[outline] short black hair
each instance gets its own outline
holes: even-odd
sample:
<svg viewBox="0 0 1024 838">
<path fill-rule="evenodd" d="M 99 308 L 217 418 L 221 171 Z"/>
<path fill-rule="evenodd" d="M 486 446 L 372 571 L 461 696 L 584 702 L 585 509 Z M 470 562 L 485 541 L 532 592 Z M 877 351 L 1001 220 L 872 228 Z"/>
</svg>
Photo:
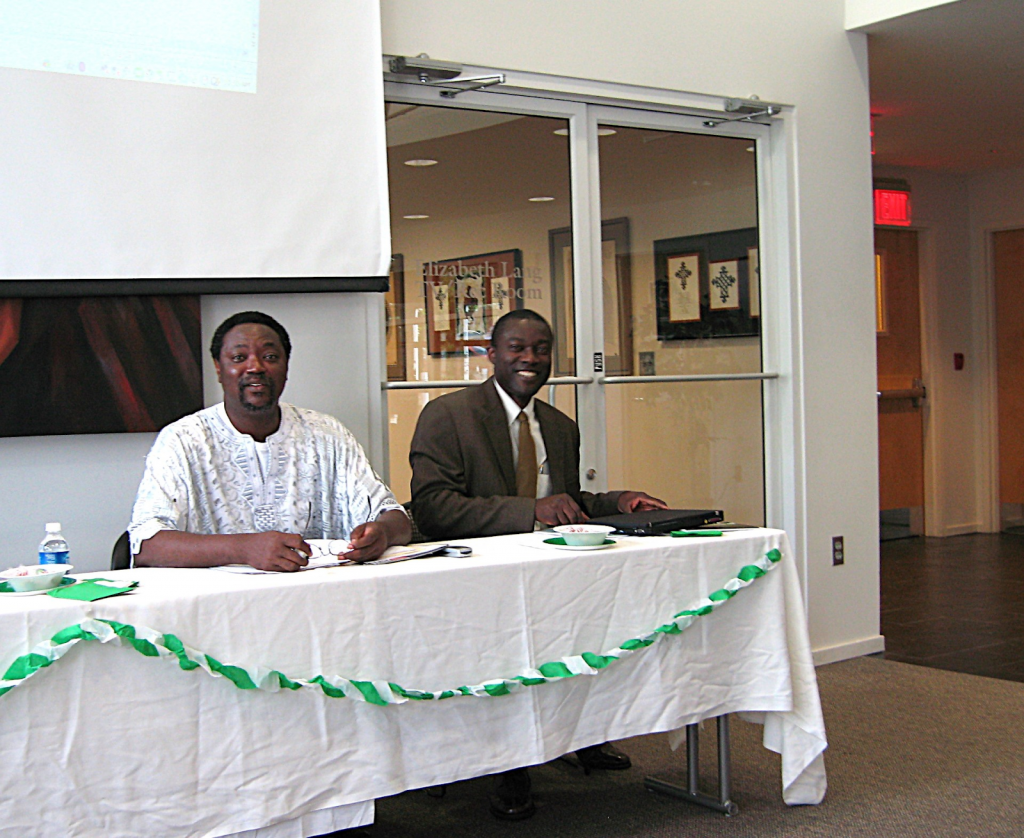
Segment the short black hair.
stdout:
<svg viewBox="0 0 1024 838">
<path fill-rule="evenodd" d="M 286 359 L 290 358 L 291 348 L 291 341 L 285 328 L 274 318 L 264 313 L 256 311 L 247 311 L 234 314 L 218 326 L 211 339 L 210 350 L 214 361 L 219 362 L 225 336 L 232 329 L 239 325 L 248 324 L 256 324 L 265 326 L 276 332 L 281 341 Z"/>
<path fill-rule="evenodd" d="M 501 333 L 514 322 L 529 320 L 542 324 L 553 338 L 553 332 L 551 326 L 545 318 L 534 310 L 525 309 L 513 309 L 501 317 L 495 324 L 492 331 L 491 340 L 491 345 L 496 346 Z"/>
</svg>

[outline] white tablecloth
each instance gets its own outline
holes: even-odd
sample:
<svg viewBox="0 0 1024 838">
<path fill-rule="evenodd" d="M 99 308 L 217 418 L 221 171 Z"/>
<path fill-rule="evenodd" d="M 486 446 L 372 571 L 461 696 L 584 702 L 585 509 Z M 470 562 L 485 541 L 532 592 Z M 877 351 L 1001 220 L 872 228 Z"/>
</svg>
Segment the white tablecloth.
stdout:
<svg viewBox="0 0 1024 838">
<path fill-rule="evenodd" d="M 220 836 L 279 824 L 278 835 L 302 836 L 367 821 L 376 797 L 546 761 L 586 745 L 659 731 L 729 712 L 764 713 L 766 746 L 783 754 L 783 796 L 789 803 L 816 803 L 825 795 L 825 734 L 793 557 L 784 532 L 757 529 L 701 539 L 625 539 L 609 549 L 581 554 L 541 546 L 541 533 L 473 540 L 474 555 L 372 567 L 342 567 L 290 575 L 238 576 L 214 570 L 145 569 L 93 575 L 140 580 L 137 592 L 88 604 L 46 597 L 0 597 L 0 671 L 59 630 L 91 617 L 169 633 L 224 664 L 304 678 L 341 676 L 436 692 L 516 675 L 584 651 L 601 652 L 643 635 L 700 602 L 774 547 L 784 556 L 775 568 L 678 635 L 669 635 L 599 671 L 494 697 L 468 696 L 381 706 L 349 698 L 328 698 L 318 688 L 280 691 L 244 690 L 201 669 L 182 671 L 173 659 L 143 656 L 130 647 L 86 641 L 0 698 L 0 794 L 5 803 L 0 835 L 48 838 Z"/>
</svg>

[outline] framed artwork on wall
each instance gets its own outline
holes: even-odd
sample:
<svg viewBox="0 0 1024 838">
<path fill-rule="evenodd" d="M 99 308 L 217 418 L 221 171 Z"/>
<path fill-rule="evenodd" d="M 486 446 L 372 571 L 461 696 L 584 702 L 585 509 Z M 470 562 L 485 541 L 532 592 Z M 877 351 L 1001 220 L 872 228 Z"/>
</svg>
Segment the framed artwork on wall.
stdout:
<svg viewBox="0 0 1024 838">
<path fill-rule="evenodd" d="M 406 379 L 405 293 L 404 281 L 404 259 L 402 254 L 393 254 L 389 271 L 389 285 L 385 295 L 385 309 L 387 376 L 389 381 L 401 381 Z"/>
<path fill-rule="evenodd" d="M 424 288 L 427 317 L 427 352 L 433 356 L 459 355 L 472 348 L 482 349 L 488 346 L 494 322 L 513 308 L 522 308 L 522 256 L 519 248 L 440 261 L 425 262 L 423 266 Z"/>
<path fill-rule="evenodd" d="M 760 335 L 758 230 L 752 228 L 659 240 L 654 241 L 656 303 L 659 340 L 679 340 Z"/>
<path fill-rule="evenodd" d="M 602 221 L 602 271 L 605 337 L 605 372 L 610 375 L 631 375 L 633 367 L 632 338 L 630 229 L 628 217 Z M 553 363 L 555 375 L 576 375 L 575 350 L 574 288 L 571 227 L 549 230 L 549 251 L 552 291 L 552 310 L 555 345 Z"/>
</svg>

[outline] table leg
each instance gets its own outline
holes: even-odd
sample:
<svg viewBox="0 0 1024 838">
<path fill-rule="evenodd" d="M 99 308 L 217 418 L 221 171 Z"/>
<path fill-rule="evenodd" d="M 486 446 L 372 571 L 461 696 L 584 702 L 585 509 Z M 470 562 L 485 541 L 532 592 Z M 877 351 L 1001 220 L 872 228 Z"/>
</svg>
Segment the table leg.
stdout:
<svg viewBox="0 0 1024 838">
<path fill-rule="evenodd" d="M 700 792 L 699 759 L 699 726 L 695 724 L 688 725 L 686 729 L 687 769 L 687 787 L 653 777 L 644 778 L 645 787 L 649 790 L 667 794 L 723 813 L 728 817 L 738 813 L 738 807 L 731 799 L 731 778 L 729 724 L 728 715 L 717 716 L 718 740 L 718 797 Z"/>
</svg>

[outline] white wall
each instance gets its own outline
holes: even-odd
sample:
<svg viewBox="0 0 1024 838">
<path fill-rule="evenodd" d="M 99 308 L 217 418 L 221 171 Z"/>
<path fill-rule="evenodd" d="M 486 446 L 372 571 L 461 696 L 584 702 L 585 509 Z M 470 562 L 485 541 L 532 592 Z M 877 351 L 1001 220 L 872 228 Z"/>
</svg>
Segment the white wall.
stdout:
<svg viewBox="0 0 1024 838">
<path fill-rule="evenodd" d="M 150 433 L 4 438 L 0 440 L 0 567 L 35 562 L 46 522 L 61 521 L 71 552 L 71 563 L 79 570 L 97 570 L 109 567 L 110 553 L 116 539 L 125 528 L 143 467 L 143 460 L 155 435 Z"/>
<path fill-rule="evenodd" d="M 916 12 L 954 2 L 959 2 L 959 0 L 846 0 L 845 24 L 847 29 L 853 30 L 862 28 Z"/>
<path fill-rule="evenodd" d="M 430 56 L 471 64 L 727 96 L 758 96 L 796 106 L 786 125 L 791 167 L 793 296 L 789 302 L 793 310 L 795 355 L 783 361 L 797 388 L 798 473 L 793 476 L 795 541 L 807 588 L 812 641 L 822 659 L 878 649 L 877 443 L 869 135 L 866 38 L 845 33 L 843 1 L 759 3 L 737 0 L 708 3 L 691 0 L 639 0 L 629 3 L 598 0 L 585 4 L 563 0 L 525 0 L 500 4 L 445 0 L 423 4 L 407 0 L 382 0 L 383 45 L 385 53 Z M 834 569 L 830 562 L 830 539 L 834 534 L 846 536 L 846 565 Z"/>
<path fill-rule="evenodd" d="M 926 535 L 947 536 L 979 531 L 983 521 L 975 490 L 981 446 L 977 428 L 978 414 L 977 389 L 981 383 L 982 351 L 974 336 L 975 277 L 970 258 L 970 222 L 968 180 L 965 176 L 894 167 L 876 167 L 875 176 L 906 179 L 911 186 L 913 227 L 918 230 L 922 311 L 922 357 L 928 397 L 925 403 Z M 953 353 L 965 354 L 965 370 L 953 370 Z"/>
<path fill-rule="evenodd" d="M 96 435 L 0 438 L 0 568 L 34 560 L 46 521 L 61 521 L 77 570 L 100 570 L 108 567 L 113 543 L 126 526 L 153 434 Z M 382 376 L 380 359 L 381 301 L 377 294 L 276 295 L 203 297 L 204 387 L 206 404 L 216 403 L 221 397 L 207 349 L 212 332 L 223 319 L 237 311 L 259 309 L 277 318 L 291 334 L 294 352 L 284 399 L 338 416 L 361 441 L 376 468 L 382 469 L 382 448 L 378 435 L 370 430 L 381 427 L 379 385 Z"/>
</svg>

